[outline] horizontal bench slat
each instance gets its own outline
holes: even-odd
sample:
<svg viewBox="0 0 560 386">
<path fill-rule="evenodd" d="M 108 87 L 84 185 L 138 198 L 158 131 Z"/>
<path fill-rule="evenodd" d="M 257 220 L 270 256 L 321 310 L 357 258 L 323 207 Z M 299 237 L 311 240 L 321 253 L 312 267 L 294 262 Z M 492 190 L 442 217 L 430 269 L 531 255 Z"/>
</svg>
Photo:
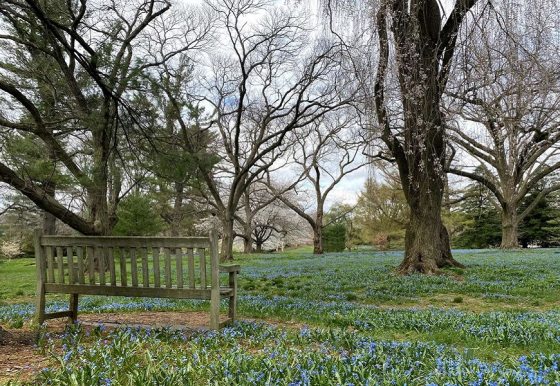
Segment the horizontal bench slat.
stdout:
<svg viewBox="0 0 560 386">
<path fill-rule="evenodd" d="M 239 273 L 241 268 L 241 266 L 237 264 L 233 265 L 220 265 L 219 267 L 219 271 L 223 273 L 229 273 L 234 272 Z"/>
<path fill-rule="evenodd" d="M 155 288 L 133 287 L 110 286 L 96 285 L 61 284 L 45 283 L 44 286 L 46 293 L 55 293 L 93 295 L 118 296 L 137 297 L 156 297 L 167 298 L 190 299 L 201 299 L 210 300 L 211 289 L 192 289 L 170 288 Z M 220 296 L 229 296 L 232 292 L 232 288 L 220 288 Z"/>
<path fill-rule="evenodd" d="M 72 311 L 59 311 L 61 312 L 48 313 L 44 314 L 44 318 L 45 320 L 58 318 L 67 317 L 71 317 L 72 315 Z"/>
<path fill-rule="evenodd" d="M 94 237 L 72 236 L 41 236 L 41 246 L 67 247 L 74 246 L 118 247 L 153 247 L 158 248 L 162 247 L 171 248 L 209 248 L 210 244 L 209 239 L 204 237 L 187 237 L 183 238 L 167 237 L 129 237 L 107 236 Z"/>
</svg>

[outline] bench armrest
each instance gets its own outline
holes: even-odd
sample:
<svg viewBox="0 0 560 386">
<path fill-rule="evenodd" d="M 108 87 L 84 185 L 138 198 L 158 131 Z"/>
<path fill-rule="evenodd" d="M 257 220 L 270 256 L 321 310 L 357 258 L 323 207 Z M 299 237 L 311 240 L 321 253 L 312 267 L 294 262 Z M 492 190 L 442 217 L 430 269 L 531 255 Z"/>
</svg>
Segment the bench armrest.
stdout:
<svg viewBox="0 0 560 386">
<path fill-rule="evenodd" d="M 240 265 L 236 265 L 238 264 L 234 265 L 220 265 L 219 267 L 219 271 L 223 273 L 233 273 L 231 272 L 239 273 L 240 271 Z"/>
</svg>

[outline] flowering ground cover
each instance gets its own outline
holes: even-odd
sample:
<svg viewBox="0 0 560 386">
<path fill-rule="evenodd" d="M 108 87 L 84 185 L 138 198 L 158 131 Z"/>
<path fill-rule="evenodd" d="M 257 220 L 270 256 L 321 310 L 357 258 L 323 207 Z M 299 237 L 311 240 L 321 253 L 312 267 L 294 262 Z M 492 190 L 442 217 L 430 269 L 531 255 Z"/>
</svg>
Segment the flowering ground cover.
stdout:
<svg viewBox="0 0 560 386">
<path fill-rule="evenodd" d="M 560 254 L 558 250 L 502 251 L 455 251 L 457 258 L 467 265 L 467 269 L 450 271 L 445 275 L 433 277 L 414 276 L 400 277 L 392 274 L 402 255 L 392 252 L 362 251 L 316 256 L 300 251 L 281 254 L 238 257 L 242 267 L 239 308 L 242 317 L 263 322 L 243 321 L 219 332 L 192 335 L 170 330 L 148 330 L 126 329 L 85 331 L 82 327 L 70 328 L 62 335 L 42 333 L 37 349 L 52 359 L 46 369 L 35 376 L 32 384 L 195 385 L 353 385 L 376 384 L 417 385 L 499 385 L 560 384 L 560 311 L 557 307 L 560 296 Z M 86 297 L 80 301 L 81 312 L 133 312 L 139 310 L 202 310 L 208 306 L 205 302 L 144 299 Z M 6 299 L 0 307 L 0 326 L 27 328 L 34 309 L 26 293 Z M 63 309 L 67 304 L 54 296 L 48 306 L 52 310 Z M 16 293 L 8 284 L 0 293 Z"/>
</svg>

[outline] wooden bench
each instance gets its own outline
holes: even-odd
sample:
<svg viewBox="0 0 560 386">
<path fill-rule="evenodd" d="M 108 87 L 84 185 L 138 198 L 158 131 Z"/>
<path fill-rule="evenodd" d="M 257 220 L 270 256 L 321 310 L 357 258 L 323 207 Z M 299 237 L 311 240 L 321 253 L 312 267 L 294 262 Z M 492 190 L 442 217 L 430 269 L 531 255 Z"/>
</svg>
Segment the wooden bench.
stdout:
<svg viewBox="0 0 560 386">
<path fill-rule="evenodd" d="M 37 229 L 34 242 L 37 272 L 37 320 L 40 325 L 47 319 L 67 317 L 73 321 L 77 320 L 79 295 L 93 295 L 210 300 L 210 329 L 216 329 L 236 318 L 237 275 L 240 270 L 239 265 L 219 266 L 217 235 L 211 232 L 210 237 L 110 237 L 74 236 L 51 236 L 43 235 Z M 69 311 L 45 313 L 45 297 L 46 293 L 70 294 Z M 219 311 L 221 298 L 229 298 L 228 320 L 220 325 Z M 219 272 L 229 273 L 228 286 L 220 286 Z"/>
</svg>

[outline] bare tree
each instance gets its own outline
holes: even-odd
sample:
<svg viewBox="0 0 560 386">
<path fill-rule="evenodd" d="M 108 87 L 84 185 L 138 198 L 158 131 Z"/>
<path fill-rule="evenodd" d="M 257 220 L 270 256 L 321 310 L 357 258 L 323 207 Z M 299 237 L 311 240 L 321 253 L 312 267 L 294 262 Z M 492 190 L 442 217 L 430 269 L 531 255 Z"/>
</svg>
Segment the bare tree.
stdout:
<svg viewBox="0 0 560 386">
<path fill-rule="evenodd" d="M 558 68 L 560 43 L 556 38 L 559 25 L 559 20 L 550 20 L 550 12 L 559 10 L 556 1 L 547 2 L 545 13 L 541 4 L 506 1 L 499 7 L 495 6 L 485 19 L 476 25 L 476 39 L 472 39 L 459 54 L 448 93 L 450 97 L 448 112 L 457 118 L 449 127 L 450 136 L 460 149 L 470 155 L 473 162 L 465 161 L 469 157 L 457 157 L 449 172 L 480 182 L 492 192 L 498 202 L 502 215 L 502 248 L 518 248 L 518 225 L 546 195 L 560 189 L 560 182 L 548 178 L 560 169 L 560 72 Z M 538 186 L 540 191 L 524 209 L 520 209 L 521 205 Z M 546 180 L 545 186 L 539 186 Z"/>
<path fill-rule="evenodd" d="M 474 0 L 457 0 L 443 13 L 437 0 L 382 0 L 379 4 L 376 15 L 376 24 L 380 56 L 377 66 L 374 83 L 374 106 L 377 122 L 382 132 L 381 137 L 397 164 L 406 200 L 410 208 L 410 218 L 406 234 L 404 259 L 399 268 L 400 273 L 407 274 L 417 272 L 431 274 L 438 272 L 440 268 L 448 266 L 463 266 L 452 257 L 448 233 L 441 219 L 441 214 L 445 183 L 445 165 L 447 153 L 447 144 L 441 105 L 457 43 L 460 27 L 465 23 L 478 1 Z M 391 87 L 396 83 L 398 87 Z"/>
<path fill-rule="evenodd" d="M 198 64 L 195 57 L 206 50 L 211 39 L 214 25 L 211 12 L 206 8 L 202 7 L 181 11 L 172 12 L 157 25 L 157 33 L 151 37 L 155 47 L 160 47 L 159 51 L 151 53 L 154 62 L 166 55 L 168 42 L 174 42 L 176 46 L 175 50 L 180 53 L 170 60 L 162 62 L 144 75 L 151 98 L 147 103 L 149 109 L 154 111 L 150 125 L 150 133 L 142 133 L 139 139 L 142 143 L 141 147 L 146 155 L 145 162 L 141 165 L 156 179 L 150 188 L 156 191 L 159 212 L 162 218 L 168 225 L 170 236 L 179 236 L 186 222 L 192 224 L 196 216 L 196 203 L 192 200 L 200 188 L 199 169 L 201 162 L 211 168 L 218 159 L 207 153 L 207 148 L 212 139 L 208 131 L 201 127 L 201 123 L 204 119 L 204 111 L 196 102 L 192 95 Z M 142 99 L 139 92 L 138 99 Z"/>
<path fill-rule="evenodd" d="M 362 128 L 356 125 L 357 121 L 354 109 L 348 108 L 334 112 L 314 121 L 297 138 L 296 144 L 297 148 L 293 155 L 293 163 L 298 166 L 299 177 L 295 180 L 302 180 L 295 187 L 295 192 L 305 189 L 305 185 L 311 185 L 312 206 L 308 209 L 304 206 L 309 202 L 301 203 L 294 199 L 294 194 L 280 194 L 277 184 L 268 183 L 270 190 L 288 207 L 308 222 L 313 231 L 314 254 L 323 254 L 323 228 L 328 225 L 323 222 L 326 201 L 329 195 L 333 190 L 346 176 L 368 164 L 368 159 L 363 156 L 367 142 L 362 135 Z"/>
<path fill-rule="evenodd" d="M 325 114 L 348 104 L 355 95 L 355 90 L 349 87 L 351 82 L 341 63 L 344 59 L 344 46 L 322 39 L 310 39 L 310 31 L 304 29 L 305 21 L 304 15 L 284 6 L 274 7 L 263 1 L 243 0 L 220 0 L 212 3 L 219 24 L 222 41 L 219 51 L 209 58 L 209 76 L 204 79 L 206 90 L 204 100 L 212 106 L 214 111 L 211 128 L 215 130 L 218 139 L 215 150 L 222 160 L 215 169 L 203 168 L 202 172 L 209 189 L 209 198 L 223 223 L 222 259 L 231 259 L 234 234 L 234 221 L 242 198 L 250 185 L 278 160 L 282 157 L 288 145 L 286 141 L 292 133 L 308 125 Z"/>
</svg>

